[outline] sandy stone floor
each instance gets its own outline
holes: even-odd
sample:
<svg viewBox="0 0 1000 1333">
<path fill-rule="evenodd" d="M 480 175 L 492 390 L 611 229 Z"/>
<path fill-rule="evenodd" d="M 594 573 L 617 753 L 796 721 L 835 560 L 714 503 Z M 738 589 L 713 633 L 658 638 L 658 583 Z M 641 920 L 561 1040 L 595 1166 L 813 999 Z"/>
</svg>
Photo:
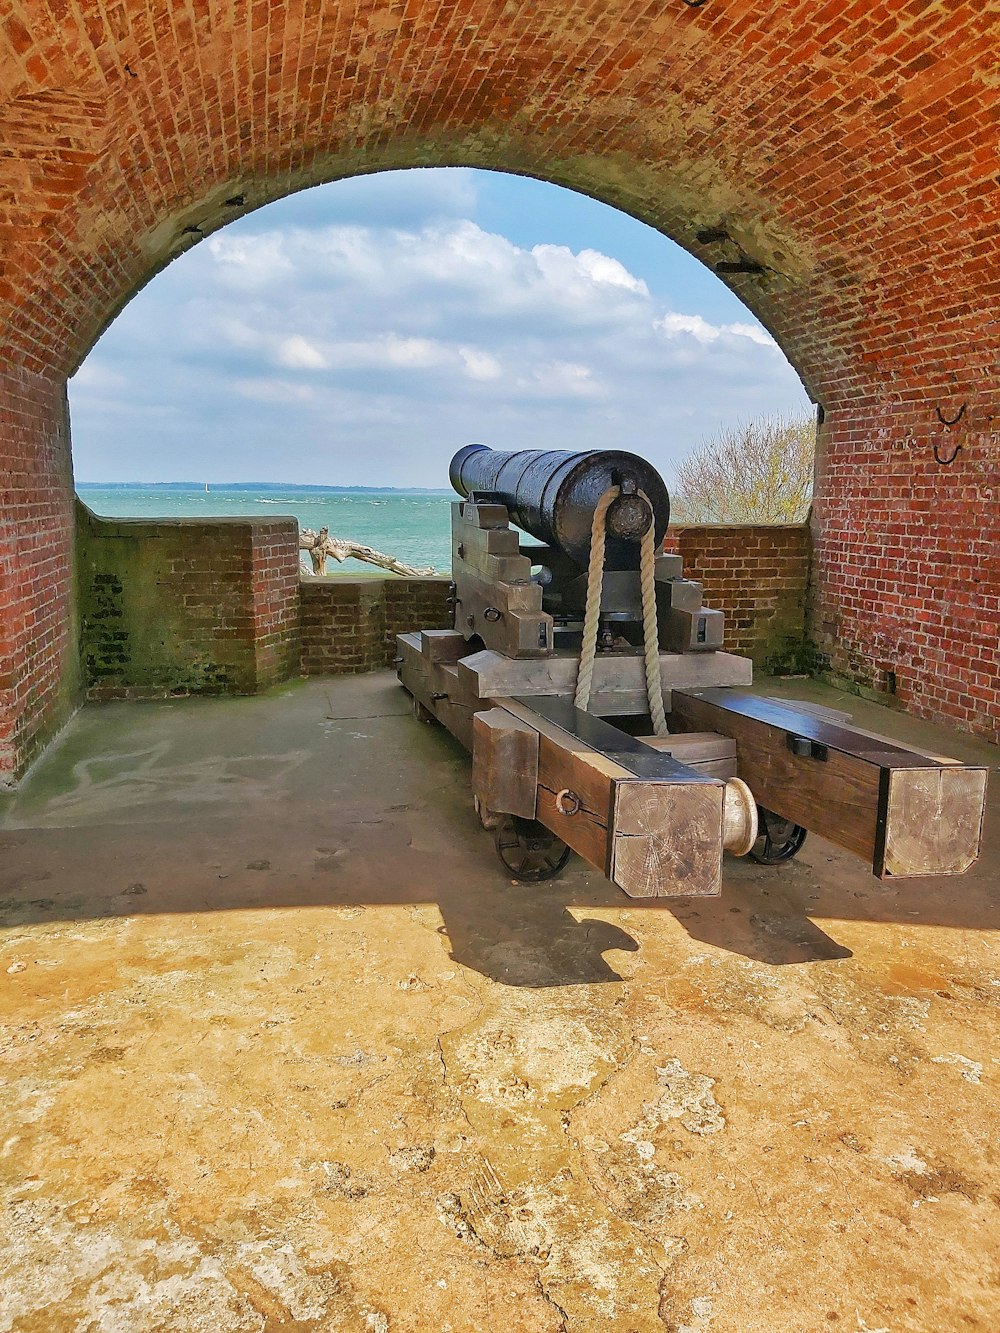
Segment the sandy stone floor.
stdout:
<svg viewBox="0 0 1000 1333">
<path fill-rule="evenodd" d="M 722 899 L 637 907 L 575 858 L 561 879 L 543 886 L 512 885 L 472 813 L 466 756 L 441 729 L 418 725 L 392 676 L 299 683 L 263 698 L 88 707 L 18 794 L 0 799 L 0 1333 L 174 1333 L 296 1330 L 748 1333 L 996 1330 L 1000 1325 L 1000 780 L 993 783 L 986 856 L 965 879 L 880 885 L 859 862 L 816 839 L 784 870 L 729 861 Z M 860 724 L 997 766 L 1000 752 L 795 680 L 763 688 L 852 707 Z"/>
</svg>

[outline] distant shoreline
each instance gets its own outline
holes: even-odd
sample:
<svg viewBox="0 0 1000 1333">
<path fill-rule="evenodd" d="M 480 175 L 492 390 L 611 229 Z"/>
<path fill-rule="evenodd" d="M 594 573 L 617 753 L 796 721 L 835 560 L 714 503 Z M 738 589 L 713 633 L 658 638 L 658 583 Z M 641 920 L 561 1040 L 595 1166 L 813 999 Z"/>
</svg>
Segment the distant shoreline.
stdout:
<svg viewBox="0 0 1000 1333">
<path fill-rule="evenodd" d="M 127 490 L 202 491 L 207 490 L 254 492 L 290 491 L 299 493 L 388 494 L 412 494 L 447 495 L 451 492 L 444 488 L 412 487 L 312 485 L 285 483 L 245 482 L 173 482 L 75 482 L 76 490 Z"/>
</svg>

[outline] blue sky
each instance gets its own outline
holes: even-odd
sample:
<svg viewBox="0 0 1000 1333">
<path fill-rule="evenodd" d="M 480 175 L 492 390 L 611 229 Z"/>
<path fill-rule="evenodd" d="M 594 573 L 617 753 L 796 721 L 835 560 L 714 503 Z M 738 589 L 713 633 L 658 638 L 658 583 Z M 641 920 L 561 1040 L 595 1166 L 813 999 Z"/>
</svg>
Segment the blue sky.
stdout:
<svg viewBox="0 0 1000 1333">
<path fill-rule="evenodd" d="M 322 186 L 280 201 L 232 223 L 176 260 L 135 298 L 101 339 L 69 385 L 75 466 L 79 481 L 248 480 L 339 485 L 447 486 L 447 460 L 463 444 L 478 440 L 499 448 L 626 448 L 645 455 L 670 479 L 675 461 L 723 426 L 766 413 L 809 412 L 808 400 L 792 368 L 759 323 L 710 271 L 660 234 L 615 209 L 566 190 L 524 178 L 459 168 L 388 172 Z"/>
</svg>

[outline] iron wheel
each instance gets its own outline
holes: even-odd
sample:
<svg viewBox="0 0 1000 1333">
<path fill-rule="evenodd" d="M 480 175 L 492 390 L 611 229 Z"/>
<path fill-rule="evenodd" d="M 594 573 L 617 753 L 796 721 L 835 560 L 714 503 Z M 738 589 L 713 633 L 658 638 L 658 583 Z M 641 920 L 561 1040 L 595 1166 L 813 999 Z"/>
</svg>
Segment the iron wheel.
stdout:
<svg viewBox="0 0 1000 1333">
<path fill-rule="evenodd" d="M 806 840 L 807 830 L 758 805 L 759 835 L 748 855 L 755 862 L 762 865 L 775 865 L 789 861 L 797 855 Z"/>
<path fill-rule="evenodd" d="M 559 874 L 569 858 L 571 849 L 539 822 L 515 816 L 505 816 L 495 831 L 496 849 L 501 862 L 514 878 L 529 883 L 545 881 Z"/>
</svg>

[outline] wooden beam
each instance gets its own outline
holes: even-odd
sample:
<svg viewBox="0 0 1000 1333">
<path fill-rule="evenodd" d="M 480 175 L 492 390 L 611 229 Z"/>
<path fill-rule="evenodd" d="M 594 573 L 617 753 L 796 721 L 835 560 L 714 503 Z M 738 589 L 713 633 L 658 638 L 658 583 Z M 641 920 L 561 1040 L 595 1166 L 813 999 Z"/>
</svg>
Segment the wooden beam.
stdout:
<svg viewBox="0 0 1000 1333">
<path fill-rule="evenodd" d="M 712 688 L 694 692 L 674 690 L 670 723 L 694 731 L 713 730 L 737 740 L 738 771 L 760 805 L 869 860 L 878 878 L 963 873 L 979 856 L 987 769 L 932 759 L 903 745 L 738 690 Z"/>
<path fill-rule="evenodd" d="M 667 755 L 660 754 L 595 717 L 574 708 L 568 699 L 538 697 L 496 700 L 506 710 L 539 732 L 539 759 L 536 818 L 631 897 L 712 896 L 721 893 L 723 783 L 691 769 Z"/>
<path fill-rule="evenodd" d="M 545 695 L 572 696 L 579 668 L 579 655 L 557 653 L 540 660 L 513 659 L 488 649 L 468 655 L 458 663 L 459 675 L 468 680 L 470 693 L 481 698 Z M 642 655 L 609 653 L 596 656 L 590 710 L 599 716 L 634 715 L 648 711 Z M 749 685 L 752 680 L 752 664 L 750 659 L 722 652 L 710 653 L 660 654 L 660 668 L 665 700 L 668 708 L 670 689 L 693 689 L 716 685 Z"/>
<path fill-rule="evenodd" d="M 539 765 L 539 733 L 536 729 L 502 708 L 493 708 L 473 715 L 472 787 L 486 810 L 512 814 L 533 820 L 536 816 L 536 795 Z"/>
</svg>

